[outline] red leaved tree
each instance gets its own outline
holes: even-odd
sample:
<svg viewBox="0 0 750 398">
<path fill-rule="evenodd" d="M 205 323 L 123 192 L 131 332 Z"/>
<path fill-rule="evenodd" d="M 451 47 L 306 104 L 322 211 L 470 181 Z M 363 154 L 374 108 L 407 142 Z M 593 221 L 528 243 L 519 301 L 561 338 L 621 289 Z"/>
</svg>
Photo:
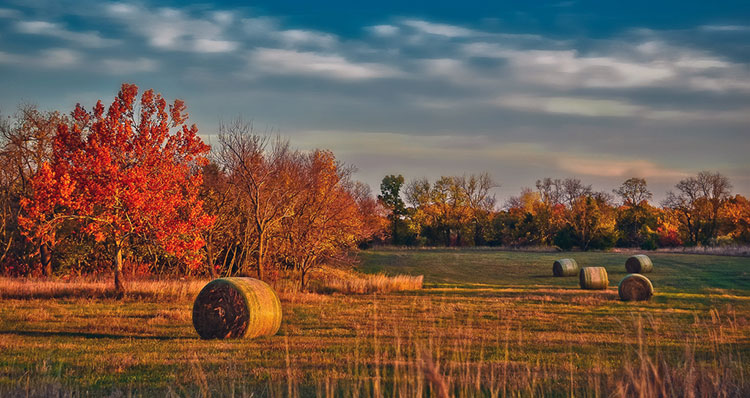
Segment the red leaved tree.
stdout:
<svg viewBox="0 0 750 398">
<path fill-rule="evenodd" d="M 196 125 L 189 127 L 185 124 L 187 117 L 185 104 L 177 99 L 169 107 L 161 95 L 149 90 L 142 94 L 139 109 L 136 104 L 138 91 L 136 85 L 124 84 L 106 113 L 100 100 L 90 113 L 77 104 L 71 123 L 59 125 L 54 140 L 52 161 L 43 165 L 32 180 L 33 194 L 21 202 L 25 213 L 20 222 L 28 237 L 53 244 L 55 230 L 64 222 L 78 222 L 82 232 L 111 245 L 116 292 L 124 292 L 122 277 L 123 249 L 135 238 L 147 239 L 158 244 L 168 253 L 183 259 L 194 267 L 200 262 L 199 249 L 204 245 L 200 233 L 211 225 L 212 218 L 204 214 L 198 195 L 202 180 L 201 167 L 207 163 L 206 156 L 210 148 L 198 137 Z"/>
</svg>

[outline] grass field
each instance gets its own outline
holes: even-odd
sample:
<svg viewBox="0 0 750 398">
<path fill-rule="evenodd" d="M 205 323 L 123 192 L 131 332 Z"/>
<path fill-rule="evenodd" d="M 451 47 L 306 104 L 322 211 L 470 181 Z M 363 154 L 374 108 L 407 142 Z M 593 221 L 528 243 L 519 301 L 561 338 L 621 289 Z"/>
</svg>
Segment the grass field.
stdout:
<svg viewBox="0 0 750 398">
<path fill-rule="evenodd" d="M 51 298 L 30 298 L 0 293 L 0 396 L 270 396 L 372 397 L 517 396 L 599 397 L 618 396 L 750 396 L 750 258 L 671 254 L 654 254 L 655 273 L 649 274 L 657 293 L 651 302 L 626 304 L 617 300 L 616 284 L 624 275 L 625 253 L 529 253 L 470 250 L 384 250 L 363 251 L 358 269 L 372 273 L 425 275 L 425 290 L 395 293 L 353 295 L 331 294 L 282 294 L 284 320 L 278 336 L 253 340 L 201 341 L 191 325 L 191 307 L 201 283 L 167 282 L 146 288 L 120 302 L 92 291 L 77 293 L 75 288 Z M 575 257 L 582 266 L 605 266 L 610 274 L 609 291 L 577 290 L 577 278 L 551 278 L 553 259 L 567 256 Z M 17 282 L 1 279 L 0 288 L 7 287 Z"/>
</svg>

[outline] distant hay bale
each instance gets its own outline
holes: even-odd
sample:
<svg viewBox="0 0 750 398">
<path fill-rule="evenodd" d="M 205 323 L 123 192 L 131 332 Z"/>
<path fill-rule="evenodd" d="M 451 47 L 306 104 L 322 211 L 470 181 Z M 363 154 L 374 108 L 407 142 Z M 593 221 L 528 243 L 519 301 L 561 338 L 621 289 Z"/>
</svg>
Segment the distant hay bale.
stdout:
<svg viewBox="0 0 750 398">
<path fill-rule="evenodd" d="M 570 276 L 574 276 L 578 274 L 579 268 L 577 263 L 574 259 L 568 258 L 556 260 L 553 264 L 553 275 L 557 277 Z"/>
<path fill-rule="evenodd" d="M 650 273 L 653 269 L 653 264 L 651 260 L 648 256 L 641 254 L 635 255 L 627 259 L 625 266 L 628 273 Z"/>
<path fill-rule="evenodd" d="M 580 286 L 582 289 L 597 290 L 607 289 L 609 283 L 607 271 L 604 267 L 585 267 L 580 270 L 579 276 L 580 282 Z"/>
<path fill-rule="evenodd" d="M 202 339 L 218 339 L 243 337 L 248 338 L 275 335 L 280 328 L 282 315 L 280 302 L 274 290 L 267 283 L 251 278 L 221 278 L 209 282 L 199 293 L 194 303 L 193 312 L 193 325 Z"/>
<path fill-rule="evenodd" d="M 630 274 L 621 280 L 618 286 L 618 291 L 620 299 L 624 301 L 643 301 L 648 300 L 653 296 L 654 292 L 653 286 L 649 279 L 640 274 Z"/>
</svg>

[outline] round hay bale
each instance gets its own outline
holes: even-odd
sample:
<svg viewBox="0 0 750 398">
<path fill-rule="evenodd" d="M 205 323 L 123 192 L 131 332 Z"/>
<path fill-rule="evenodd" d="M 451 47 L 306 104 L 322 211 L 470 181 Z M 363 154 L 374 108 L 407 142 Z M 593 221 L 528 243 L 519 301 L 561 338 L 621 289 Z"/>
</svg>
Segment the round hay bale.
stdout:
<svg viewBox="0 0 750 398">
<path fill-rule="evenodd" d="M 582 289 L 597 290 L 607 289 L 609 283 L 607 271 L 604 267 L 585 267 L 580 270 L 579 276 L 580 282 L 580 286 Z"/>
<path fill-rule="evenodd" d="M 654 292 L 653 286 L 649 279 L 640 274 L 630 274 L 621 280 L 618 286 L 618 291 L 620 299 L 624 301 L 644 301 L 648 300 L 653 296 Z"/>
<path fill-rule="evenodd" d="M 194 302 L 193 313 L 193 325 L 202 339 L 213 339 L 236 338 L 240 337 L 251 338 L 262 336 L 271 336 L 277 333 L 281 324 L 282 314 L 280 302 L 274 290 L 265 282 L 251 278 L 221 278 L 209 282 L 201 291 Z"/>
<path fill-rule="evenodd" d="M 553 275 L 557 277 L 570 276 L 574 276 L 578 274 L 579 268 L 577 263 L 574 259 L 567 258 L 556 260 L 553 264 Z"/>
<path fill-rule="evenodd" d="M 653 269 L 653 264 L 651 260 L 648 256 L 641 254 L 629 257 L 626 262 L 625 266 L 628 273 L 650 273 Z"/>
</svg>

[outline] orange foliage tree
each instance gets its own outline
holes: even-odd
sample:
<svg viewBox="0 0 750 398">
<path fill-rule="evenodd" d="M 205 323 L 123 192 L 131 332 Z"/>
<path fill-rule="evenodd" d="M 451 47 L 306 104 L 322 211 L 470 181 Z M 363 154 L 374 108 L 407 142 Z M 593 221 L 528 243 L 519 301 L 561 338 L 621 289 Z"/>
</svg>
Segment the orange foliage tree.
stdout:
<svg viewBox="0 0 750 398">
<path fill-rule="evenodd" d="M 729 199 L 722 210 L 722 217 L 725 221 L 727 233 L 735 242 L 750 243 L 750 200 L 741 195 L 737 194 Z"/>
<path fill-rule="evenodd" d="M 54 139 L 52 160 L 43 164 L 32 180 L 33 194 L 21 202 L 25 215 L 19 219 L 28 236 L 53 244 L 55 230 L 64 222 L 76 221 L 82 232 L 108 244 L 112 249 L 115 291 L 124 292 L 122 276 L 123 252 L 130 241 L 138 237 L 158 243 L 167 253 L 177 256 L 195 267 L 199 258 L 197 254 L 204 243 L 199 234 L 212 223 L 212 218 L 204 214 L 198 195 L 202 181 L 201 166 L 206 165 L 206 155 L 210 148 L 198 137 L 196 125 L 188 127 L 184 103 L 177 99 L 169 108 L 164 98 L 150 90 L 144 92 L 140 99 L 140 110 L 136 106 L 138 89 L 135 85 L 123 84 L 121 90 L 106 112 L 100 100 L 89 113 L 80 104 L 76 106 L 70 123 L 59 124 Z"/>
<path fill-rule="evenodd" d="M 300 170 L 298 184 L 300 194 L 293 210 L 294 215 L 283 220 L 280 226 L 277 244 L 279 256 L 299 273 L 301 289 L 305 287 L 307 273 L 322 262 L 333 260 L 356 248 L 358 243 L 371 237 L 380 230 L 381 225 L 370 223 L 364 211 L 366 206 L 373 206 L 373 201 L 368 201 L 369 195 L 358 195 L 350 179 L 351 169 L 341 165 L 330 151 L 316 150 L 309 154 L 302 156 L 297 164 Z"/>
</svg>

